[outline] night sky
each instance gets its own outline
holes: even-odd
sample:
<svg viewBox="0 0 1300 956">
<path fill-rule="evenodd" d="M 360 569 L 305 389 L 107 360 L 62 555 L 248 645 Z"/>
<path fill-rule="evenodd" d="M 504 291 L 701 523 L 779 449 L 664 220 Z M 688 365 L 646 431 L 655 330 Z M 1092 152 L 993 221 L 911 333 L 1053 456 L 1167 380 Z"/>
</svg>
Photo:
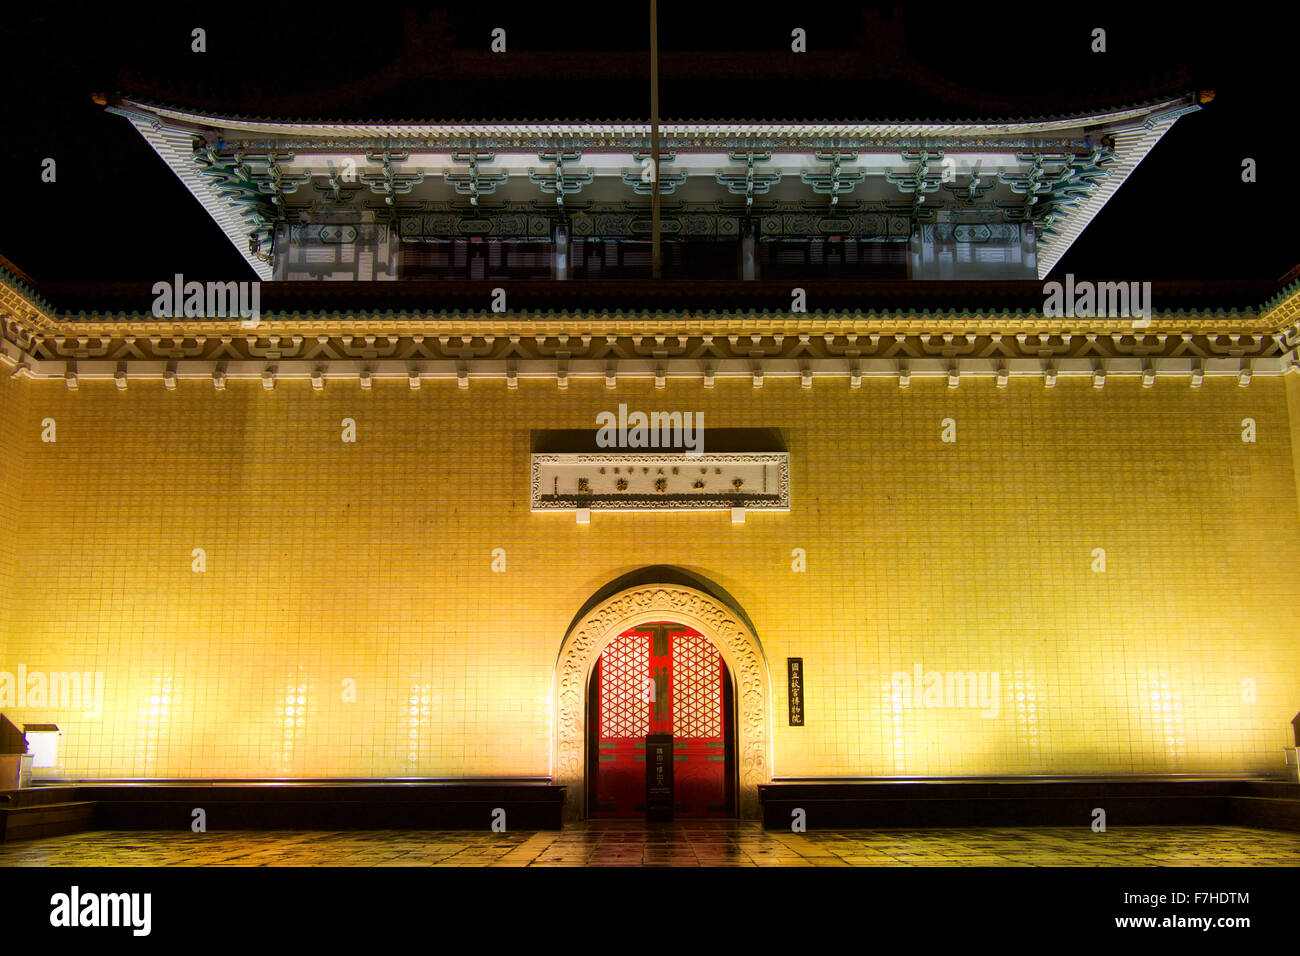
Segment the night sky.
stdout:
<svg viewBox="0 0 1300 956">
<path fill-rule="evenodd" d="M 1127 103 L 1129 89 L 1214 89 L 1208 108 L 1181 119 L 1098 216 L 1052 274 L 1133 279 L 1276 279 L 1300 262 L 1292 127 L 1296 111 L 1293 44 L 1300 18 L 1295 7 L 1213 21 L 1182 12 L 1149 19 L 1107 11 L 1053 16 L 1041 4 L 883 10 L 865 21 L 857 5 L 720 5 L 710 14 L 698 2 L 660 4 L 660 43 L 662 51 L 728 51 L 746 67 L 734 77 L 662 76 L 661 111 L 664 120 L 871 120 L 991 118 L 1007 114 L 979 102 L 1025 102 L 1021 115 Z M 228 13 L 80 11 L 25 7 L 6 11 L 5 121 L 0 161 L 9 188 L 7 213 L 0 222 L 0 252 L 38 282 L 119 280 L 148 283 L 175 274 L 253 277 L 222 231 L 126 121 L 91 103 L 91 92 L 132 91 L 141 79 L 229 113 L 252 112 L 253 97 L 303 95 L 319 117 L 649 120 L 648 3 L 577 5 L 481 5 L 445 13 L 453 50 L 486 49 L 493 26 L 506 28 L 510 52 L 548 51 L 555 63 L 546 77 L 511 77 L 511 53 L 496 56 L 500 79 L 414 81 L 376 101 L 333 102 L 319 93 L 346 87 L 390 65 L 403 51 L 404 11 L 350 6 L 337 11 L 267 6 Z M 764 76 L 764 65 L 788 59 L 790 30 L 807 30 L 810 58 L 856 48 L 865 23 L 879 23 L 909 62 L 963 91 L 947 100 L 906 73 L 864 85 L 812 66 L 813 81 L 780 81 Z M 623 51 L 624 75 L 596 79 L 574 66 L 593 51 Z M 190 53 L 190 30 L 199 25 L 208 31 L 208 53 Z M 58 161 L 57 183 L 40 182 L 41 162 L 49 155 Z M 1091 30 L 1107 29 L 1108 53 L 1090 53 Z M 1242 158 L 1258 161 L 1258 183 L 1241 182 Z"/>
</svg>

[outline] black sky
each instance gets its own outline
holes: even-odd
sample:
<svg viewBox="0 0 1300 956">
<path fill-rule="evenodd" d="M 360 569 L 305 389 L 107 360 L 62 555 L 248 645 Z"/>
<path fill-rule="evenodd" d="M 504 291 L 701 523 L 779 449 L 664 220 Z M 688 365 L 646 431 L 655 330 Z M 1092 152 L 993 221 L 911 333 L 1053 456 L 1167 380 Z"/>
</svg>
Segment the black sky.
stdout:
<svg viewBox="0 0 1300 956">
<path fill-rule="evenodd" d="M 970 92 L 966 103 L 951 104 L 900 77 L 869 84 L 847 82 L 830 71 L 802 85 L 763 78 L 762 64 L 789 56 L 790 29 L 807 30 L 810 58 L 853 48 L 865 22 L 857 5 L 713 5 L 664 1 L 659 40 L 664 51 L 751 51 L 749 73 L 731 79 L 663 76 L 662 113 L 666 119 L 985 119 L 997 109 L 972 117 L 970 96 L 1033 98 L 1047 114 L 1081 103 L 1123 103 L 1125 92 L 1182 72 L 1188 88 L 1216 90 L 1209 107 L 1180 120 L 1069 251 L 1053 274 L 1142 279 L 1275 279 L 1300 262 L 1293 132 L 1297 93 L 1292 45 L 1300 22 L 1295 7 L 1208 20 L 1183 13 L 1050 13 L 1042 5 L 938 8 L 933 5 L 881 14 L 901 35 L 906 57 Z M 123 76 L 145 77 L 235 113 L 246 112 L 247 91 L 305 95 L 346 86 L 387 66 L 401 53 L 405 12 L 374 6 L 327 9 L 263 5 L 229 13 L 18 8 L 6 12 L 5 107 L 0 165 L 10 186 L 6 215 L 0 219 L 0 252 L 39 282 L 122 280 L 151 282 L 169 275 L 252 275 L 219 228 L 127 122 L 91 103 L 91 92 L 120 89 Z M 493 26 L 505 27 L 510 51 L 551 51 L 554 71 L 544 79 L 511 79 L 509 53 L 499 56 L 501 79 L 411 84 L 368 107 L 412 119 L 458 116 L 492 119 L 648 119 L 648 77 L 565 79 L 589 50 L 625 51 L 628 65 L 648 64 L 646 3 L 630 2 L 580 5 L 478 5 L 446 11 L 453 50 L 485 49 Z M 199 25 L 208 31 L 208 53 L 190 53 L 190 30 Z M 1107 29 L 1108 53 L 1089 52 L 1092 28 Z M 40 182 L 41 162 L 46 156 L 57 159 L 57 183 Z M 1244 157 L 1258 161 L 1258 183 L 1241 182 Z M 331 115 L 334 104 L 317 96 L 317 115 Z"/>
</svg>

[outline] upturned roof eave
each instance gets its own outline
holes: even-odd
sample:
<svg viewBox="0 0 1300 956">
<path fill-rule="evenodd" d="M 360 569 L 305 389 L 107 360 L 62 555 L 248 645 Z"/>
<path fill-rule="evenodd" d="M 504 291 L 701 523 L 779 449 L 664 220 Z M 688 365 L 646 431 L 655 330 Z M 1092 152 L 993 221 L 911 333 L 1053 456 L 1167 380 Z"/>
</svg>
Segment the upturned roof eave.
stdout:
<svg viewBox="0 0 1300 956">
<path fill-rule="evenodd" d="M 190 126 L 197 130 L 217 128 L 257 135 L 306 135 L 355 137 L 358 131 L 378 128 L 407 130 L 412 135 L 428 135 L 432 132 L 465 129 L 592 131 L 644 128 L 648 133 L 649 123 L 644 119 L 575 120 L 537 119 L 418 120 L 413 118 L 391 119 L 322 119 L 280 118 L 195 110 L 121 93 L 110 101 L 118 110 L 138 111 L 173 124 Z M 664 119 L 660 129 L 684 128 L 742 132 L 772 130 L 806 131 L 825 130 L 869 130 L 880 136 L 889 130 L 934 130 L 936 135 L 952 135 L 954 130 L 966 130 L 971 137 L 1033 131 L 1044 133 L 1118 124 L 1146 117 L 1163 109 L 1194 104 L 1196 96 L 1191 91 L 1113 107 L 1058 114 L 1018 117 L 944 119 L 935 117 L 904 119 L 824 119 L 799 121 L 719 119 Z"/>
</svg>

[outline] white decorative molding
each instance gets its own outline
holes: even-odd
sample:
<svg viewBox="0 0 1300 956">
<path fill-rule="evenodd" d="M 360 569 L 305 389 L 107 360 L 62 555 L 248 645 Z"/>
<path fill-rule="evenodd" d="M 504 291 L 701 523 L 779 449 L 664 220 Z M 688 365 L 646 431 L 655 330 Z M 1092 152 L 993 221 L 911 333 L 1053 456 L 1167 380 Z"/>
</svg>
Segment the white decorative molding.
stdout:
<svg viewBox="0 0 1300 956">
<path fill-rule="evenodd" d="M 745 359 L 716 359 L 708 376 L 691 360 L 669 361 L 666 376 L 669 390 L 675 381 L 695 381 L 714 388 L 722 381 L 809 381 L 814 390 L 823 383 L 857 389 L 867 380 L 886 380 L 905 388 L 919 380 L 944 380 L 954 387 L 976 379 L 1003 384 L 1032 378 L 1049 385 L 1063 378 L 1090 378 L 1100 371 L 1104 377 L 1173 379 L 1238 378 L 1246 370 L 1254 377 L 1282 376 L 1300 366 L 1300 354 L 1289 351 L 1254 356 L 1197 358 L 1190 356 L 1146 358 L 1130 357 L 1029 357 L 1004 359 L 1002 369 L 990 358 L 887 358 L 859 360 L 856 373 L 844 358 L 809 359 L 806 371 L 778 360 L 765 360 L 762 373 L 756 373 Z M 427 361 L 419 371 L 412 371 L 404 360 L 373 361 L 363 370 L 359 361 L 339 360 L 277 360 L 272 382 L 304 382 L 321 389 L 327 381 L 348 382 L 366 389 L 381 381 L 420 387 L 414 383 L 447 382 L 472 390 L 479 383 L 500 382 L 515 390 L 521 380 L 554 382 L 562 388 L 574 381 L 607 383 L 603 361 L 571 361 L 567 372 L 558 375 L 554 362 L 516 360 L 510 370 L 503 361 L 472 360 L 467 370 L 458 370 L 453 362 Z M 142 359 L 112 360 L 76 360 L 76 375 L 83 382 L 165 382 L 168 370 L 167 361 Z M 217 376 L 230 381 L 263 380 L 269 368 L 264 360 L 219 359 L 176 360 L 170 370 L 181 385 L 188 381 L 212 382 Z M 0 361 L 33 380 L 65 380 L 68 372 L 67 360 L 40 358 L 6 343 L 0 343 Z M 619 364 L 618 382 L 650 381 L 654 371 L 632 360 Z"/>
<path fill-rule="evenodd" d="M 771 692 L 767 664 L 759 641 L 734 610 L 699 590 L 675 585 L 652 585 L 628 589 L 600 603 L 583 617 L 564 638 L 557 661 L 553 687 L 552 777 L 555 783 L 565 786 L 565 817 L 573 821 L 586 813 L 586 732 L 587 696 L 591 672 L 605 645 L 627 629 L 663 619 L 691 627 L 709 639 L 723 656 L 734 683 L 737 713 L 736 734 L 739 809 L 742 819 L 760 818 L 758 786 L 771 780 Z"/>
<path fill-rule="evenodd" d="M 692 457 L 684 453 L 535 453 L 531 455 L 530 510 L 534 512 L 563 511 L 732 511 L 737 508 L 759 511 L 790 511 L 789 458 L 786 452 L 736 453 L 705 453 Z"/>
</svg>

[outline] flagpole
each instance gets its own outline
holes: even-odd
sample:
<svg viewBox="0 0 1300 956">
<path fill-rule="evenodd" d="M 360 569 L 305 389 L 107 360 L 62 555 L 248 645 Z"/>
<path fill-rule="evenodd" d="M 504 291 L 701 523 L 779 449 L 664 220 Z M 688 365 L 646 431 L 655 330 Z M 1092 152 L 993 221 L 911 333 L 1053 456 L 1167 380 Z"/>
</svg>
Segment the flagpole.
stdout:
<svg viewBox="0 0 1300 956">
<path fill-rule="evenodd" d="M 658 74 L 657 13 L 657 0 L 650 0 L 651 99 L 651 148 L 653 167 L 652 200 L 652 278 L 658 280 L 662 275 L 659 169 L 659 119 Z"/>
</svg>

